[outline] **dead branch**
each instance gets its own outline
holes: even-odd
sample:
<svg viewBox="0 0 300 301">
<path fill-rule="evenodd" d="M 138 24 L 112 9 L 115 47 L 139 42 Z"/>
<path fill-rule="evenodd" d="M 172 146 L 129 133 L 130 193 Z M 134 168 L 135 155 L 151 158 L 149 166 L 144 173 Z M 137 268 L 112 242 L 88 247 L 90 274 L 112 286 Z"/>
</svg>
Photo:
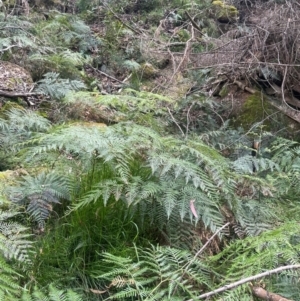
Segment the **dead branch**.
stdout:
<svg viewBox="0 0 300 301">
<path fill-rule="evenodd" d="M 135 33 L 137 34 L 141 34 L 142 32 L 135 29 L 131 26 L 126 23 L 112 10 L 109 6 L 104 4 L 104 8 L 105 7 L 112 13 L 114 17 L 118 20 L 126 27 L 131 30 Z"/>
<path fill-rule="evenodd" d="M 224 225 L 213 234 L 208 240 L 195 255 L 191 261 L 189 262 L 185 268 L 186 271 L 188 268 L 193 262 L 207 247 L 214 238 L 223 230 L 228 226 L 231 224 L 228 222 Z"/>
<path fill-rule="evenodd" d="M 0 90 L 0 96 L 9 97 L 7 98 L 24 97 L 29 97 L 41 95 L 43 94 L 39 92 L 40 93 L 34 92 L 18 92 L 8 91 Z"/>
<path fill-rule="evenodd" d="M 15 98 L 19 97 L 23 99 L 27 104 L 30 107 L 36 105 L 27 98 L 32 97 L 43 95 L 43 93 L 39 92 L 20 92 L 8 91 L 0 90 L 0 96 L 3 96 L 9 98 Z"/>
<path fill-rule="evenodd" d="M 173 74 L 170 80 L 170 84 L 171 83 L 176 74 L 181 71 L 186 69 L 189 60 L 189 56 L 191 52 L 192 46 L 192 42 L 194 39 L 194 29 L 192 26 L 191 31 L 192 35 L 190 39 L 186 42 L 186 44 L 183 56 L 181 60 Z"/>
<path fill-rule="evenodd" d="M 169 108 L 167 106 L 167 109 L 173 121 L 179 129 L 181 132 L 183 137 L 185 135 L 183 131 L 178 123 L 172 114 Z"/>
<path fill-rule="evenodd" d="M 186 10 L 185 12 L 187 16 L 191 22 L 194 28 L 198 30 L 201 35 L 204 36 L 204 35 L 201 30 L 201 29 L 194 20 L 189 14 Z"/>
<path fill-rule="evenodd" d="M 290 118 L 299 123 L 300 123 L 300 111 L 298 111 L 292 108 L 286 104 L 284 103 L 279 104 L 279 103 L 272 99 L 268 99 L 268 102 L 273 106 L 279 110 L 281 112 Z"/>
<path fill-rule="evenodd" d="M 112 80 L 116 81 L 120 83 L 125 84 L 124 81 L 122 81 L 114 77 L 109 75 L 106 73 L 95 68 L 90 65 L 87 66 L 96 72 L 101 74 L 108 78 L 110 78 Z"/>
<path fill-rule="evenodd" d="M 246 278 L 240 280 L 235 282 L 228 285 L 226 285 L 215 290 L 201 295 L 196 298 L 198 299 L 204 299 L 222 292 L 232 289 L 248 282 L 250 282 L 264 277 L 267 276 L 286 270 L 295 269 L 299 269 L 300 265 L 299 264 L 297 265 L 292 265 L 284 266 L 271 270 L 262 273 Z M 191 299 L 187 301 L 193 301 L 193 299 Z"/>
<path fill-rule="evenodd" d="M 289 299 L 287 299 L 277 294 L 272 293 L 267 291 L 264 289 L 260 287 L 255 286 L 251 286 L 251 288 L 253 295 L 264 300 L 269 301 L 293 301 Z"/>
<path fill-rule="evenodd" d="M 185 274 L 188 269 L 193 263 L 196 259 L 206 248 L 217 235 L 228 226 L 229 226 L 230 223 L 228 222 L 215 232 L 201 248 L 188 263 L 184 266 L 184 270 L 181 276 L 181 278 L 182 280 L 185 275 Z M 192 203 L 195 200 L 191 200 Z M 187 300 L 190 301 L 194 301 L 192 300 Z"/>
</svg>

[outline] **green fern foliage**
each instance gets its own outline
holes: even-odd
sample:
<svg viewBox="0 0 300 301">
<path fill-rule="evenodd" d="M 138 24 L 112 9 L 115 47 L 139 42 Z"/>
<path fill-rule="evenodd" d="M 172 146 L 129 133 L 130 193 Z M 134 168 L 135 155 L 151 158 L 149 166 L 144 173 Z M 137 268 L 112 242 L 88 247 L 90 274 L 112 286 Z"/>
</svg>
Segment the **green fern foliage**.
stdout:
<svg viewBox="0 0 300 301">
<path fill-rule="evenodd" d="M 255 237 L 249 237 L 242 240 L 238 240 L 234 242 L 217 255 L 210 259 L 215 266 L 214 271 L 222 273 L 224 279 L 220 286 L 253 275 L 282 266 L 292 264 L 300 264 L 299 256 L 300 244 L 299 233 L 300 227 L 295 221 L 290 223 L 286 223 L 273 230 L 266 231 Z M 266 277 L 263 281 L 269 291 L 275 291 L 279 293 L 287 293 L 284 289 L 284 285 L 293 285 L 300 275 L 298 270 L 291 272 L 288 271 L 282 272 L 280 278 L 276 275 Z M 220 296 L 220 300 L 230 300 L 237 301 L 242 299 L 249 301 L 253 299 L 252 295 L 249 292 L 249 286 L 246 284 L 236 290 L 228 291 Z"/>
<path fill-rule="evenodd" d="M 21 293 L 21 288 L 18 284 L 18 280 L 20 277 L 20 275 L 16 273 L 12 267 L 6 262 L 2 256 L 0 256 L 0 267 L 1 271 L 0 276 L 0 294 L 1 300 L 13 300 L 11 301 L 17 300 L 17 296 Z"/>
<path fill-rule="evenodd" d="M 124 258 L 107 253 L 103 254 L 104 262 L 111 266 L 111 271 L 101 275 L 94 275 L 98 278 L 108 280 L 108 289 L 109 297 L 105 300 L 124 300 L 131 297 L 135 300 L 176 300 L 188 298 L 195 298 L 197 293 L 202 289 L 210 286 L 210 281 L 209 270 L 200 260 L 193 258 L 189 252 L 167 247 L 153 247 L 141 250 L 136 248 L 137 258 L 135 259 Z"/>
<path fill-rule="evenodd" d="M 85 86 L 81 81 L 77 80 L 62 79 L 60 78 L 58 73 L 51 72 L 44 75 L 44 79 L 43 79 L 38 82 L 38 86 L 36 89 L 37 92 L 40 92 L 45 94 L 49 96 L 54 99 L 62 99 L 68 92 L 80 90 L 85 88 Z"/>
<path fill-rule="evenodd" d="M 11 151 L 11 149 L 14 149 L 17 144 L 25 141 L 33 136 L 38 133 L 44 132 L 48 129 L 50 125 L 49 121 L 33 111 L 29 110 L 21 109 L 17 108 L 13 108 L 5 113 L 5 118 L 0 119 L 0 134 L 1 148 L 5 151 Z"/>
<path fill-rule="evenodd" d="M 55 72 L 61 74 L 62 78 L 69 78 L 75 80 L 81 77 L 78 67 L 81 69 L 83 65 L 87 61 L 84 54 L 86 54 L 92 51 L 98 51 L 99 47 L 102 43 L 101 39 L 92 34 L 90 27 L 86 25 L 83 21 L 76 17 L 65 14 L 60 14 L 57 12 L 50 15 L 48 20 L 34 24 L 32 31 L 34 35 L 39 42 L 40 46 L 36 51 L 30 54 L 27 59 L 27 64 L 34 76 L 40 79 L 44 73 Z"/>
<path fill-rule="evenodd" d="M 61 290 L 57 288 L 52 285 L 50 285 L 48 291 L 46 292 L 40 289 L 36 288 L 35 289 L 32 293 L 28 292 L 24 292 L 21 297 L 20 301 L 42 301 L 40 300 L 47 301 L 83 301 L 83 298 L 77 293 L 71 290 Z"/>
<path fill-rule="evenodd" d="M 26 207 L 27 211 L 38 224 L 40 229 L 44 229 L 45 224 L 45 220 L 49 217 L 53 209 L 53 204 L 58 204 L 63 199 L 69 199 L 69 192 L 66 180 L 65 178 L 61 176 L 54 173 L 41 173 L 34 177 L 32 176 L 25 176 L 22 180 L 18 182 L 16 186 L 12 186 L 8 188 L 8 193 L 10 198 L 12 202 Z"/>
<path fill-rule="evenodd" d="M 174 107 L 174 102 L 169 98 L 158 94 L 147 92 L 139 92 L 128 88 L 118 95 L 102 95 L 96 92 L 79 92 L 66 95 L 65 101 L 70 107 L 78 105 L 83 103 L 100 112 L 103 117 L 103 119 L 115 122 L 126 121 L 133 121 L 142 125 L 149 125 L 155 128 L 161 128 L 167 125 L 166 120 L 162 117 L 166 117 L 168 113 L 167 106 Z"/>
<path fill-rule="evenodd" d="M 130 207 L 143 203 L 144 212 L 158 212 L 157 208 L 163 209 L 164 213 L 160 212 L 153 220 L 161 227 L 175 216 L 179 216 L 182 221 L 188 216 L 192 223 L 203 222 L 205 226 L 215 231 L 223 225 L 225 217 L 221 209 L 222 204 L 228 207 L 232 211 L 236 224 L 240 224 L 244 232 L 251 235 L 256 235 L 266 229 L 270 229 L 270 222 L 275 216 L 270 209 L 271 204 L 268 200 L 275 196 L 274 180 L 249 173 L 250 164 L 242 163 L 248 168 L 238 167 L 237 161 L 233 164 L 216 150 L 196 137 L 184 141 L 171 137 L 162 136 L 152 129 L 130 123 L 120 123 L 109 127 L 97 126 L 97 124 L 86 125 L 76 125 L 58 128 L 43 137 L 33 140 L 35 145 L 31 150 L 31 157 L 47 152 L 58 152 L 73 160 L 81 162 L 79 166 L 92 168 L 94 161 L 98 162 L 100 168 L 108 165 L 112 173 L 109 178 L 91 183 L 92 188 L 75 203 L 73 209 L 78 209 L 91 203 L 100 201 L 106 203 L 111 199 L 123 201 Z M 277 173 L 281 167 L 269 159 L 261 160 L 259 165 L 262 173 L 266 171 Z M 248 216 L 251 205 L 255 206 L 260 214 Z M 261 206 L 257 205 L 260 200 L 265 200 Z M 195 212 L 192 211 L 191 202 L 193 203 Z"/>
<path fill-rule="evenodd" d="M 16 259 L 20 261 L 29 261 L 29 254 L 32 249 L 32 240 L 29 239 L 31 235 L 27 233 L 29 229 L 16 222 L 10 221 L 11 218 L 15 217 L 18 213 L 10 211 L 0 211 L 0 250 L 5 258 L 10 259 Z"/>
<path fill-rule="evenodd" d="M 8 53 L 14 53 L 23 52 L 29 49 L 33 50 L 37 50 L 39 45 L 38 42 L 33 39 L 30 31 L 34 24 L 26 20 L 22 20 L 15 16 L 10 15 L 5 17 L 2 13 L 0 16 L 0 25 L 1 29 L 0 38 L 0 49 L 1 55 Z"/>
</svg>

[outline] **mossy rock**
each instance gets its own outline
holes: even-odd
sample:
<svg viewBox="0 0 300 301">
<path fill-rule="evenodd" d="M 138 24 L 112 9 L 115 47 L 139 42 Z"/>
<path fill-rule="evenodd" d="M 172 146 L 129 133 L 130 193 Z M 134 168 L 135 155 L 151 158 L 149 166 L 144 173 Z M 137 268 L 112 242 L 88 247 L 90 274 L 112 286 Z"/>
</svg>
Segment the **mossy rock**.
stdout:
<svg viewBox="0 0 300 301">
<path fill-rule="evenodd" d="M 238 20 L 239 12 L 235 6 L 226 4 L 225 2 L 218 0 L 212 2 L 213 9 L 215 14 L 215 16 L 219 22 L 224 23 L 233 23 L 237 21 Z"/>
<path fill-rule="evenodd" d="M 14 184 L 17 178 L 26 175 L 28 175 L 28 173 L 25 169 L 21 168 L 14 170 L 10 170 L 0 171 L 0 209 L 3 209 L 11 205 L 11 201 L 8 199 L 7 195 L 5 195 L 4 191 L 7 186 Z"/>
<path fill-rule="evenodd" d="M 148 63 L 144 63 L 143 65 L 142 63 L 140 70 L 139 68 L 138 72 L 142 79 L 148 79 L 156 77 L 158 73 L 158 71 L 152 64 Z"/>
<path fill-rule="evenodd" d="M 29 72 L 23 68 L 15 64 L 8 62 L 4 61 L 0 61 L 0 90 L 18 92 L 27 92 L 31 90 L 33 88 L 34 84 L 31 76 Z"/>
</svg>

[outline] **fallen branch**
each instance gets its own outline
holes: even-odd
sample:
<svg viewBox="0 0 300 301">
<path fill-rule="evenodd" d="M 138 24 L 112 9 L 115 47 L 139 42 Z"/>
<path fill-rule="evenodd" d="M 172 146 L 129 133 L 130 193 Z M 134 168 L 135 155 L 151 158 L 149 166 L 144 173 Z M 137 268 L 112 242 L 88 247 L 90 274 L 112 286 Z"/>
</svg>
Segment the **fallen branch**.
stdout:
<svg viewBox="0 0 300 301">
<path fill-rule="evenodd" d="M 252 286 L 251 288 L 253 295 L 264 300 L 269 301 L 293 301 L 289 299 L 287 299 L 277 294 L 272 293 L 267 291 L 264 289 L 260 287 Z"/>
<path fill-rule="evenodd" d="M 24 97 L 30 97 L 40 95 L 44 94 L 39 92 L 38 93 L 36 92 L 18 92 L 8 91 L 0 90 L 0 96 L 9 97 L 7 98 Z"/>
<path fill-rule="evenodd" d="M 37 92 L 18 92 L 8 91 L 0 90 L 0 96 L 3 96 L 9 98 L 14 98 L 19 97 L 23 98 L 23 99 L 27 104 L 30 108 L 30 106 L 34 106 L 35 104 L 28 99 L 29 97 L 40 96 L 38 95 L 43 95 L 43 93 Z"/>
<path fill-rule="evenodd" d="M 262 273 L 246 278 L 240 280 L 235 282 L 228 285 L 226 285 L 215 290 L 201 295 L 196 298 L 198 299 L 204 299 L 217 294 L 231 289 L 239 286 L 248 282 L 262 278 L 266 276 L 270 276 L 271 275 L 285 270 L 294 269 L 299 269 L 300 265 L 299 264 L 297 265 L 292 265 L 284 266 L 271 270 Z M 193 299 L 191 299 L 187 301 L 193 301 Z"/>
<path fill-rule="evenodd" d="M 300 112 L 292 108 L 286 104 L 282 102 L 280 104 L 274 100 L 270 98 L 268 98 L 268 103 L 269 103 L 276 108 L 281 112 L 290 118 L 299 123 L 300 123 Z"/>
</svg>

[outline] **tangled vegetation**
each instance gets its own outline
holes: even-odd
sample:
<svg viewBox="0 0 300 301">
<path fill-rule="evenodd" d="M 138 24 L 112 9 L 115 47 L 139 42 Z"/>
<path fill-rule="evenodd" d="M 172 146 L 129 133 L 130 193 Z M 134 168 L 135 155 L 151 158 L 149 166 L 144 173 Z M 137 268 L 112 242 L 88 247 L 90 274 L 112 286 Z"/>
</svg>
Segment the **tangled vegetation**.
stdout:
<svg viewBox="0 0 300 301">
<path fill-rule="evenodd" d="M 120 300 L 231 300 L 297 300 L 300 295 L 300 260 L 299 211 L 300 149 L 297 134 L 299 127 L 299 55 L 298 17 L 300 10 L 298 1 L 264 0 L 234 1 L 155 0 L 119 1 L 14 0 L 0 2 L 0 234 L 0 299 L 4 301 L 25 300 L 73 301 Z"/>
</svg>

